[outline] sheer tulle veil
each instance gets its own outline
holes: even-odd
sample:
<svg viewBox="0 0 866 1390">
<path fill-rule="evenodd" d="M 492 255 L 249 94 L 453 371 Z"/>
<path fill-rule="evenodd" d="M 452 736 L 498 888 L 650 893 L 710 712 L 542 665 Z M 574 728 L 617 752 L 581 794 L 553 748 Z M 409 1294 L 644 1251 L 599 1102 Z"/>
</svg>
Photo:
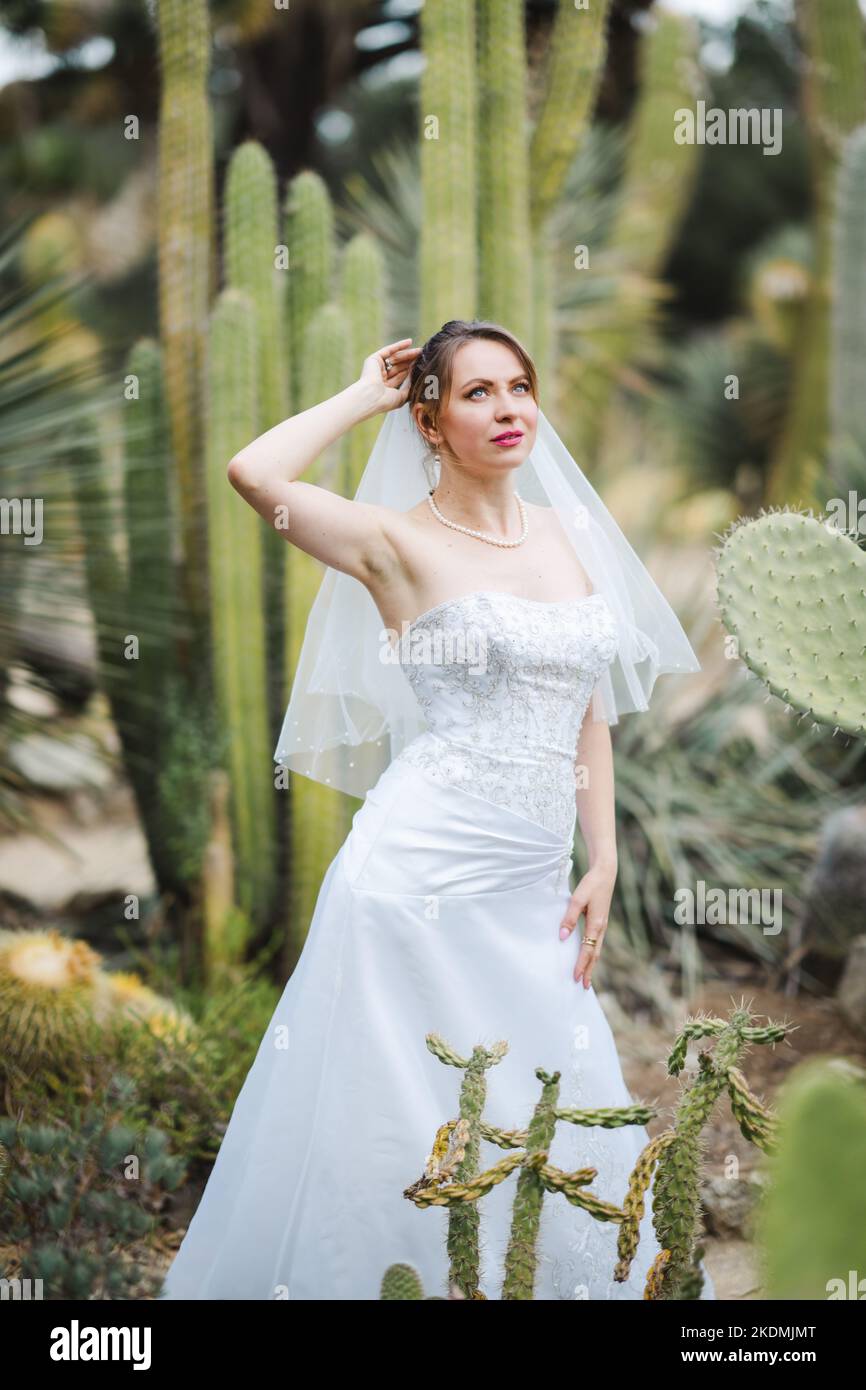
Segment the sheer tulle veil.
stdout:
<svg viewBox="0 0 866 1390">
<path fill-rule="evenodd" d="M 291 692 L 274 757 L 278 764 L 355 796 L 364 796 L 395 756 L 427 725 L 374 602 L 366 588 L 351 576 L 328 567 L 310 611 Z M 657 676 L 664 673 L 693 673 L 702 668 L 673 610 L 543 412 L 539 409 L 535 443 L 529 456 L 514 472 L 514 486 L 524 500 L 553 508 L 595 592 L 603 594 L 618 624 L 619 651 L 592 695 L 592 717 L 615 724 L 622 713 L 647 710 Z M 406 512 L 423 499 L 435 483 L 428 447 L 417 429 L 408 402 L 386 414 L 355 495 L 356 500 Z"/>
</svg>

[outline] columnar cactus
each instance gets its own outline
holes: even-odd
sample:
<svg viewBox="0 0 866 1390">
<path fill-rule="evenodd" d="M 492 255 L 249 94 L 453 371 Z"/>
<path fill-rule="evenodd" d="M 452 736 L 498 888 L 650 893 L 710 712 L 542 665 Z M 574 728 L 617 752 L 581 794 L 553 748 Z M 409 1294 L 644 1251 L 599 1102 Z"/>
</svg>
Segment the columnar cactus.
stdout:
<svg viewBox="0 0 866 1390">
<path fill-rule="evenodd" d="M 311 170 L 304 170 L 291 180 L 285 199 L 285 223 L 289 265 L 289 290 L 286 308 L 286 325 L 289 341 L 289 360 L 291 367 L 291 404 L 296 414 L 317 402 L 305 393 L 316 384 L 304 371 L 306 335 L 313 316 L 332 297 L 336 250 L 334 238 L 334 213 L 327 187 L 321 177 Z"/>
<path fill-rule="evenodd" d="M 843 493 L 853 482 L 862 492 L 866 484 L 866 123 L 857 128 L 844 144 L 836 189 L 836 204 L 833 225 L 830 414 L 829 474 Z"/>
<path fill-rule="evenodd" d="M 483 215 L 479 223 L 479 315 L 508 325 L 523 341 L 530 341 L 533 329 L 532 277 L 528 272 L 531 261 L 527 124 L 526 59 L 523 0 L 480 0 L 478 11 L 479 38 L 478 53 L 479 129 L 478 152 L 478 188 Z"/>
<path fill-rule="evenodd" d="M 267 716 L 263 536 L 261 521 L 228 484 L 225 463 L 257 433 L 259 362 L 254 304 L 242 290 L 224 289 L 212 314 L 207 367 L 207 483 L 213 667 L 221 729 L 231 732 L 225 757 L 230 771 L 236 882 L 239 906 L 255 920 L 264 921 L 272 900 L 276 862 L 274 845 L 275 805 L 272 770 L 272 736 Z"/>
<path fill-rule="evenodd" d="M 201 561 L 206 549 L 202 441 L 202 410 L 201 389 L 208 315 L 216 269 L 213 223 L 214 192 L 213 143 L 207 79 L 212 41 L 207 0 L 159 0 L 156 10 L 162 80 L 159 125 L 158 233 L 160 334 L 165 360 L 165 378 L 178 483 L 185 578 L 191 613 L 201 631 L 206 624 L 206 570 Z"/>
<path fill-rule="evenodd" d="M 477 292 L 476 210 L 477 206 L 477 96 L 475 0 L 437 0 L 437 4 L 425 4 L 420 13 L 421 41 L 425 59 L 420 85 L 420 155 L 422 202 L 422 232 L 420 248 L 420 281 L 421 301 L 418 334 L 422 341 L 450 318 L 471 318 L 476 314 Z"/>
<path fill-rule="evenodd" d="M 866 65 L 864 61 L 863 19 L 857 0 L 839 0 L 830 6 L 822 0 L 796 0 L 795 16 L 803 50 L 803 107 L 810 144 L 814 208 L 814 275 L 790 391 L 790 407 L 769 483 L 767 500 L 774 504 L 814 505 L 827 446 L 829 381 L 830 311 L 829 283 L 831 278 L 833 189 L 845 137 L 866 120 Z"/>
<path fill-rule="evenodd" d="M 345 805 L 338 790 L 299 774 L 291 777 L 291 897 L 290 930 L 286 943 L 285 968 L 292 969 L 303 945 L 324 874 L 343 838 Z M 344 388 L 347 378 L 347 324 L 341 306 L 331 301 L 318 309 L 310 320 L 304 341 L 301 389 L 304 399 L 322 401 Z M 288 542 L 287 550 L 285 603 L 288 621 L 288 641 L 286 649 L 286 684 L 288 688 L 297 664 L 309 612 L 322 580 L 325 568 L 320 561 Z M 345 435 L 321 456 L 305 480 L 340 491 L 346 468 L 347 441 Z"/>
</svg>

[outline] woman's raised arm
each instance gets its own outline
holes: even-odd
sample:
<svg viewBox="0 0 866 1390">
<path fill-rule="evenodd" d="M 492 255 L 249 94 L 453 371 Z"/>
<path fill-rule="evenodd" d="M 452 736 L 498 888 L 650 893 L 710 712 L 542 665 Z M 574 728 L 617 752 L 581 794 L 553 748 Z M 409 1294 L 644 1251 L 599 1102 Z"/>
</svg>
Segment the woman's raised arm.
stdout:
<svg viewBox="0 0 866 1390">
<path fill-rule="evenodd" d="M 408 396 L 409 370 L 417 352 L 406 339 L 385 346 L 365 359 L 359 379 L 334 396 L 274 426 L 237 453 L 228 464 L 228 478 L 235 490 L 269 523 L 289 541 L 321 561 L 364 582 L 381 567 L 389 546 L 387 526 L 389 509 L 344 498 L 323 487 L 300 481 L 300 476 L 328 446 L 358 422 L 402 405 Z M 392 363 L 390 371 L 383 365 L 386 355 Z"/>
</svg>

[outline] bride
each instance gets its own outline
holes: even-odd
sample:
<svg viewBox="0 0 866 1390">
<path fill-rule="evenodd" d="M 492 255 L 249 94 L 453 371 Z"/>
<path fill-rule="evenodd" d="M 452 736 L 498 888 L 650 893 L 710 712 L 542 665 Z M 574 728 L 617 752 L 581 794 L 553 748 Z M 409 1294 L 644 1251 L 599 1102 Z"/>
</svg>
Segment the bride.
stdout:
<svg viewBox="0 0 866 1390">
<path fill-rule="evenodd" d="M 275 761 L 365 799 L 322 883 L 305 946 L 247 1075 L 203 1196 L 166 1279 L 163 1297 L 183 1299 L 378 1299 L 384 1270 L 401 1261 L 417 1269 L 427 1294 L 448 1294 L 448 1209 L 418 1206 L 404 1193 L 422 1176 L 438 1127 L 457 1116 L 464 1064 L 478 1047 L 508 1046 L 501 1059 L 484 1072 L 483 1121 L 506 1130 L 526 1129 L 542 1097 L 544 1074 L 559 1073 L 557 1106 L 587 1108 L 631 1105 L 611 1031 L 591 985 L 603 948 L 617 868 L 610 724 L 625 710 L 646 709 L 657 673 L 700 669 L 677 619 L 541 411 L 535 365 L 519 341 L 499 324 L 449 321 L 419 349 L 404 338 L 368 356 L 356 383 L 261 435 L 231 460 L 227 476 L 240 495 L 293 543 L 328 566 L 309 620 Z M 541 1208 L 534 1299 L 640 1299 L 659 1246 L 654 1233 L 650 1190 L 629 1277 L 615 1282 L 617 1227 L 547 1191 Z M 621 1206 L 631 1171 L 649 1136 L 641 1125 L 591 1129 L 558 1119 L 547 1162 L 564 1171 L 595 1167 L 590 1193 Z M 319 455 L 352 426 L 379 413 L 387 415 L 354 501 L 300 480 Z M 479 1199 L 480 1290 L 488 1298 L 501 1298 L 517 1172 Z M 578 821 L 590 866 L 571 893 L 568 874 Z M 487 1169 L 504 1156 L 492 1140 L 481 1138 L 477 1167 Z M 426 1044 L 431 1033 L 443 1039 L 448 1066 Z M 705 1270 L 703 1298 L 716 1296 Z"/>
</svg>

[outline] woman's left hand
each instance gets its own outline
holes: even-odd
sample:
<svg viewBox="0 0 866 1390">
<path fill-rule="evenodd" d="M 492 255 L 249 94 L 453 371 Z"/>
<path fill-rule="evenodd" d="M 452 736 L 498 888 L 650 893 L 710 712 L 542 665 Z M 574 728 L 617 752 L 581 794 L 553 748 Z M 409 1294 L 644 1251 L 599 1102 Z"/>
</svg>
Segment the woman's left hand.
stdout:
<svg viewBox="0 0 866 1390">
<path fill-rule="evenodd" d="M 579 982 L 582 975 L 585 989 L 589 989 L 593 969 L 599 957 L 608 921 L 608 916 L 616 878 L 616 869 L 597 866 L 588 870 L 574 890 L 560 928 L 560 937 L 564 941 L 577 926 L 581 915 L 585 914 L 586 928 L 581 935 L 595 939 L 595 945 L 581 944 L 574 975 L 575 983 Z"/>
</svg>

